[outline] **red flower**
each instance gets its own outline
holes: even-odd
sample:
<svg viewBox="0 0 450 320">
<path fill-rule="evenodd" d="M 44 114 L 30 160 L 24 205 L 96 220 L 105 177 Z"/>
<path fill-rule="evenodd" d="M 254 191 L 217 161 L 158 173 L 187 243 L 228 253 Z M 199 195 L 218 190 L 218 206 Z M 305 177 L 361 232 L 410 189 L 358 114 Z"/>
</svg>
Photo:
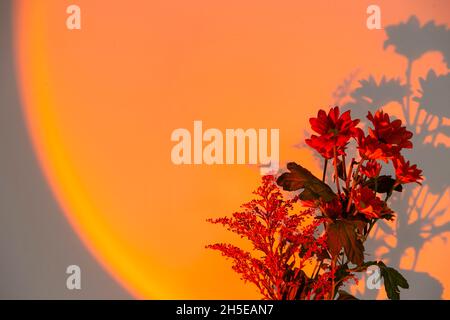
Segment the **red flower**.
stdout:
<svg viewBox="0 0 450 320">
<path fill-rule="evenodd" d="M 333 145 L 329 143 L 328 139 L 321 136 L 319 137 L 315 135 L 312 135 L 310 139 L 306 139 L 305 142 L 311 147 L 321 154 L 324 158 L 329 159 L 330 159 L 334 157 L 334 152 Z M 345 153 L 344 148 L 338 146 L 336 150 L 338 155 L 344 155 Z"/>
<path fill-rule="evenodd" d="M 313 285 L 313 281 L 308 277 L 303 269 L 308 265 L 327 252 L 327 247 L 326 235 L 319 230 L 324 219 L 314 218 L 312 209 L 302 211 L 297 214 L 293 213 L 293 206 L 297 201 L 297 196 L 289 200 L 284 198 L 273 176 L 263 176 L 262 185 L 254 192 L 256 198 L 242 205 L 242 210 L 229 217 L 206 220 L 214 224 L 220 224 L 251 243 L 251 251 L 246 251 L 234 245 L 222 243 L 208 245 L 207 248 L 217 250 L 233 262 L 232 269 L 240 275 L 243 280 L 253 283 L 265 299 L 304 299 L 311 289 L 304 285 L 301 290 L 297 290 L 301 284 L 307 281 Z M 314 297 L 318 299 L 324 297 L 315 293 Z M 299 277 L 293 277 L 295 273 Z"/>
<path fill-rule="evenodd" d="M 335 107 L 330 109 L 328 116 L 325 111 L 321 109 L 318 113 L 317 118 L 311 118 L 310 120 L 311 128 L 320 136 L 312 135 L 310 139 L 306 139 L 305 142 L 310 146 L 318 151 L 324 158 L 333 158 L 333 149 L 336 147 L 338 154 L 341 155 L 345 154 L 345 148 L 348 142 L 351 138 L 356 136 L 356 126 L 359 122 L 359 120 L 352 120 L 350 116 L 350 111 L 347 111 L 340 115 L 339 107 Z"/>
<path fill-rule="evenodd" d="M 371 160 L 367 162 L 365 166 L 363 165 L 361 166 L 360 171 L 361 173 L 369 178 L 373 178 L 378 177 L 381 171 L 381 165 L 375 160 Z"/>
<path fill-rule="evenodd" d="M 313 283 L 311 290 L 306 296 L 306 300 L 318 300 L 325 299 L 327 294 L 331 289 L 332 283 L 332 279 L 336 278 L 335 277 L 336 269 L 332 269 L 320 275 L 315 283 Z"/>
<path fill-rule="evenodd" d="M 336 198 L 331 201 L 322 203 L 320 206 L 320 208 L 323 214 L 328 217 L 332 219 L 335 219 L 342 216 L 343 209 L 341 201 L 337 198 Z"/>
<path fill-rule="evenodd" d="M 400 156 L 392 160 L 395 169 L 396 175 L 396 179 L 398 183 L 403 184 L 415 182 L 421 185 L 420 180 L 423 180 L 422 170 L 418 169 L 416 165 L 410 165 L 410 161 L 406 162 L 403 156 Z"/>
<path fill-rule="evenodd" d="M 368 113 L 367 118 L 371 121 L 375 129 L 369 128 L 369 134 L 372 138 L 376 139 L 381 143 L 389 145 L 393 150 L 396 153 L 400 152 L 401 149 L 406 148 L 412 148 L 413 146 L 410 140 L 414 134 L 406 129 L 406 127 L 402 126 L 402 121 L 398 119 L 391 122 L 389 115 L 381 110 L 379 110 L 373 116 L 371 112 Z"/>
<path fill-rule="evenodd" d="M 314 209 L 319 209 L 323 215 L 329 218 L 334 219 L 339 218 L 337 217 L 342 217 L 343 209 L 342 203 L 341 202 L 338 198 L 334 198 L 334 199 L 328 202 L 320 200 L 301 200 L 301 203 L 303 207 Z"/>
<path fill-rule="evenodd" d="M 360 155 L 362 159 L 377 160 L 382 160 L 386 162 L 394 156 L 394 153 L 392 149 L 392 146 L 385 144 L 381 142 L 377 139 L 369 135 L 365 136 L 363 130 L 359 130 L 357 136 L 358 145 L 357 147 Z"/>
<path fill-rule="evenodd" d="M 373 190 L 367 187 L 359 187 L 353 191 L 353 200 L 356 208 L 358 212 L 363 214 L 369 219 L 376 218 L 380 218 L 385 215 L 393 212 L 387 207 L 386 203 L 381 200 L 376 194 Z"/>
</svg>

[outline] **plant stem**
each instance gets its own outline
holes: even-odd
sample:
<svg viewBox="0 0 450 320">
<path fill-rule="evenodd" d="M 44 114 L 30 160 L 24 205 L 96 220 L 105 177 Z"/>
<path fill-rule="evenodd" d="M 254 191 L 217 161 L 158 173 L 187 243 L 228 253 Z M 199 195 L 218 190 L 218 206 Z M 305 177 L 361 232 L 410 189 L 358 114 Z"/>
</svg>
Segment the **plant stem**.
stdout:
<svg viewBox="0 0 450 320">
<path fill-rule="evenodd" d="M 346 175 L 346 187 L 348 191 L 350 187 L 350 181 L 352 174 L 354 163 L 355 158 L 352 158 L 352 160 L 349 167 L 348 173 Z"/>
<path fill-rule="evenodd" d="M 327 170 L 328 163 L 328 159 L 326 157 L 324 160 L 324 166 L 323 173 L 322 182 L 325 182 Z"/>
<path fill-rule="evenodd" d="M 334 157 L 334 164 L 335 176 L 335 180 L 337 188 L 337 191 L 340 198 L 341 195 L 340 186 L 338 170 L 337 163 L 338 158 L 337 157 L 337 151 L 336 146 L 333 147 Z"/>
<path fill-rule="evenodd" d="M 377 220 L 375 219 L 373 220 L 371 220 L 369 224 L 369 227 L 364 237 L 364 241 L 362 242 L 365 242 L 366 241 L 368 237 L 370 232 L 375 224 Z"/>
<path fill-rule="evenodd" d="M 313 275 L 313 279 L 316 279 L 320 272 L 320 270 L 323 264 L 323 260 L 321 260 L 318 269 L 317 267 L 317 272 L 316 270 L 314 277 Z"/>
<path fill-rule="evenodd" d="M 348 212 L 350 211 L 352 199 L 352 192 L 355 186 L 357 181 L 357 177 L 353 177 L 352 186 L 350 191 L 349 189 L 349 198 L 346 210 Z M 359 162 L 355 172 L 356 176 L 357 175 L 364 160 L 362 158 Z"/>
<path fill-rule="evenodd" d="M 317 271 L 320 264 L 320 262 L 318 261 L 316 261 L 316 264 L 311 274 L 311 279 L 314 279 L 314 277 Z"/>
<path fill-rule="evenodd" d="M 346 165 L 346 159 L 345 155 L 342 155 L 342 167 L 344 179 L 346 182 L 347 178 Z"/>
<path fill-rule="evenodd" d="M 334 300 L 335 290 L 335 284 L 334 271 L 336 263 L 336 260 L 337 256 L 336 256 L 332 258 L 331 265 L 331 270 L 333 274 L 332 281 L 332 285 L 331 289 L 330 298 L 329 300 Z"/>
</svg>

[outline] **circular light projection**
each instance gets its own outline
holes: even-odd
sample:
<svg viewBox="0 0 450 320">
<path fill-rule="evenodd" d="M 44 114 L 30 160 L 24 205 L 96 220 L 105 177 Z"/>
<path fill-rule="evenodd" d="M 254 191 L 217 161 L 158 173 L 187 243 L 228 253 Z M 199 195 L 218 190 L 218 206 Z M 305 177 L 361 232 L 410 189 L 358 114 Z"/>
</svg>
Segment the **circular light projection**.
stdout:
<svg viewBox="0 0 450 320">
<path fill-rule="evenodd" d="M 293 1 L 284 3 L 253 1 L 116 1 L 80 0 L 76 3 L 81 9 L 81 30 L 66 29 L 67 8 L 72 1 L 19 1 L 15 2 L 15 33 L 18 73 L 26 120 L 37 155 L 51 187 L 71 224 L 90 251 L 119 282 L 138 298 L 259 298 L 253 286 L 243 284 L 220 255 L 203 247 L 212 242 L 240 241 L 218 227 L 205 222 L 205 218 L 227 215 L 237 210 L 240 204 L 251 199 L 251 191 L 259 184 L 258 168 L 242 165 L 204 165 L 176 166 L 171 161 L 171 132 L 179 127 L 192 130 L 193 120 L 202 120 L 205 128 L 279 128 L 281 161 L 296 160 L 314 169 L 315 163 L 309 150 L 294 148 L 302 139 L 309 118 L 318 108 L 332 104 L 332 91 L 356 68 L 362 68 L 361 75 L 402 75 L 405 67 L 400 57 L 382 50 L 385 35 L 382 30 L 370 31 L 365 27 L 366 5 L 358 1 L 351 3 L 306 2 Z M 427 2 L 383 2 L 383 24 L 397 23 L 416 12 L 424 19 L 431 19 L 440 14 L 428 9 Z M 437 275 L 444 284 L 450 281 L 446 271 L 430 261 L 420 264 L 421 268 Z M 427 257 L 442 260 L 442 250 L 428 248 Z"/>
</svg>

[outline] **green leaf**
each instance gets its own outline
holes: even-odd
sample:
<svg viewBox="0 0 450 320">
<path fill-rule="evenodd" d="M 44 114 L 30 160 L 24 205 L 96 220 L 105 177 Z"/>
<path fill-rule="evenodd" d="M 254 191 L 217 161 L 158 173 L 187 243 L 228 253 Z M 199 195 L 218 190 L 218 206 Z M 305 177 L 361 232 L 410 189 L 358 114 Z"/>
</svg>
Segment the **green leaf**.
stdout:
<svg viewBox="0 0 450 320">
<path fill-rule="evenodd" d="M 364 247 L 362 242 L 359 238 L 357 232 L 356 232 L 360 227 L 359 223 L 354 221 L 348 220 L 337 220 L 327 225 L 328 246 L 333 257 L 338 255 L 343 247 L 344 251 L 348 259 L 353 263 L 359 266 L 363 264 L 364 260 Z"/>
<path fill-rule="evenodd" d="M 300 189 L 304 189 L 300 196 L 302 200 L 308 200 L 319 199 L 323 200 L 327 202 L 332 200 L 337 196 L 330 187 L 312 174 L 310 171 L 295 163 L 291 162 L 292 163 L 288 163 L 287 167 L 290 172 L 283 173 L 277 180 L 278 185 L 283 187 L 284 190 L 291 191 L 295 191 Z"/>
<path fill-rule="evenodd" d="M 406 279 L 395 269 L 391 267 L 387 267 L 381 260 L 378 264 L 380 268 L 382 278 L 383 277 L 385 289 L 387 295 L 389 299 L 394 300 L 400 300 L 400 291 L 399 287 L 404 289 L 408 289 L 409 285 Z"/>
<path fill-rule="evenodd" d="M 306 189 L 299 194 L 299 199 L 302 200 L 306 201 L 309 200 L 315 200 L 319 198 L 321 196 L 309 189 Z"/>
<path fill-rule="evenodd" d="M 383 279 L 385 289 L 387 296 L 390 300 L 400 300 L 400 288 L 409 289 L 409 285 L 406 279 L 395 269 L 391 267 L 387 267 L 382 261 L 371 261 L 365 263 L 364 265 L 367 269 L 367 267 L 373 265 L 377 265 L 380 269 L 380 274 Z"/>
<path fill-rule="evenodd" d="M 338 300 L 360 300 L 358 299 L 352 295 L 347 292 L 343 290 L 340 290 L 338 291 L 339 295 L 337 299 Z"/>
<path fill-rule="evenodd" d="M 391 194 L 393 190 L 400 192 L 402 192 L 403 188 L 402 185 L 399 185 L 394 188 L 394 186 L 396 182 L 397 181 L 390 176 L 384 175 L 383 175 L 376 178 L 372 178 L 367 181 L 364 185 L 375 191 L 379 193 L 385 193 L 389 195 Z"/>
</svg>

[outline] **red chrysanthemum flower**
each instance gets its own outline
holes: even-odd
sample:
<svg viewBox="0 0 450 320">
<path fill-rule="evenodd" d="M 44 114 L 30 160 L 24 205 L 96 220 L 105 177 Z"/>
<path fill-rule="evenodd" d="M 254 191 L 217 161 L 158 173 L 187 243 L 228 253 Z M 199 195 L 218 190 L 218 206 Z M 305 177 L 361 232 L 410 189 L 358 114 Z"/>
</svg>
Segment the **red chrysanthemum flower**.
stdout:
<svg viewBox="0 0 450 320">
<path fill-rule="evenodd" d="M 318 113 L 317 118 L 311 118 L 310 120 L 311 128 L 320 136 L 312 135 L 310 139 L 306 139 L 305 142 L 310 146 L 315 149 L 324 157 L 328 159 L 334 157 L 334 148 L 335 146 L 339 156 L 345 154 L 345 148 L 348 142 L 351 138 L 356 136 L 356 126 L 359 122 L 359 120 L 351 120 L 350 111 L 346 111 L 342 115 L 338 106 L 330 109 L 328 116 L 325 111 L 321 109 Z"/>
<path fill-rule="evenodd" d="M 320 208 L 323 214 L 328 217 L 332 219 L 335 219 L 342 216 L 343 211 L 343 207 L 341 201 L 336 197 L 331 201 L 327 202 L 323 202 L 320 206 Z"/>
<path fill-rule="evenodd" d="M 364 175 L 369 178 L 374 178 L 379 176 L 381 171 L 381 165 L 375 160 L 371 160 L 367 162 L 366 165 L 362 165 L 360 168 L 360 172 Z"/>
<path fill-rule="evenodd" d="M 303 207 L 314 209 L 319 209 L 322 214 L 327 217 L 333 219 L 335 219 L 342 216 L 343 211 L 343 207 L 341 202 L 337 197 L 332 200 L 327 202 L 319 199 L 313 200 L 301 200 L 301 203 Z"/>
<path fill-rule="evenodd" d="M 394 152 L 398 153 L 401 149 L 405 148 L 409 149 L 413 147 L 412 143 L 410 140 L 414 134 L 412 132 L 407 130 L 405 126 L 402 126 L 402 121 L 398 119 L 391 122 L 389 115 L 380 110 L 373 115 L 370 111 L 367 116 L 367 119 L 371 121 L 374 127 L 373 129 L 369 127 L 369 136 L 377 140 L 382 143 L 390 146 Z"/>
<path fill-rule="evenodd" d="M 416 165 L 411 165 L 409 160 L 407 162 L 403 156 L 400 156 L 392 160 L 395 170 L 397 183 L 403 184 L 416 182 L 421 185 L 421 179 L 423 181 L 422 170 L 418 169 Z"/>
<path fill-rule="evenodd" d="M 357 211 L 365 216 L 369 219 L 376 218 L 380 218 L 387 214 L 393 213 L 387 206 L 386 203 L 381 200 L 376 194 L 373 190 L 367 187 L 359 187 L 353 191 L 352 197 Z"/>
<path fill-rule="evenodd" d="M 310 139 L 306 139 L 305 142 L 311 147 L 321 154 L 321 156 L 327 159 L 330 159 L 334 157 L 334 153 L 333 144 L 330 144 L 329 140 L 327 138 L 320 136 L 312 135 Z M 345 147 L 338 147 L 337 145 L 336 152 L 337 150 L 337 155 L 345 155 Z"/>
<path fill-rule="evenodd" d="M 375 160 L 382 160 L 386 162 L 386 163 L 396 154 L 390 145 L 382 143 L 377 139 L 369 135 L 365 136 L 363 131 L 359 129 L 357 136 L 358 145 L 357 147 L 360 155 L 362 159 Z"/>
</svg>

